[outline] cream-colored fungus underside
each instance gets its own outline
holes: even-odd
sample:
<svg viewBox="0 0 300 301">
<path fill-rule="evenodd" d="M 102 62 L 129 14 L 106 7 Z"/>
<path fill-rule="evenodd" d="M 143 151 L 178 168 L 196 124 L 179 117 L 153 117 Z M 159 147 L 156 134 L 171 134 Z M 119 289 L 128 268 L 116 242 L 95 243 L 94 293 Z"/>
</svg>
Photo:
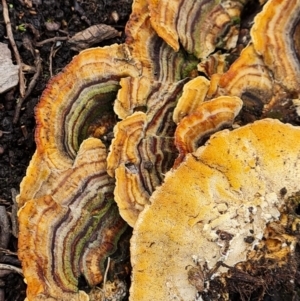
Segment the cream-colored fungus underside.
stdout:
<svg viewBox="0 0 300 301">
<path fill-rule="evenodd" d="M 131 242 L 131 259 L 133 267 L 132 284 L 130 291 L 130 301 L 194 300 L 198 290 L 188 282 L 188 270 L 195 265 L 195 257 L 201 266 L 206 263 L 212 269 L 219 260 L 230 266 L 246 259 L 246 254 L 262 238 L 266 223 L 278 219 L 280 215 L 280 208 L 285 202 L 280 193 L 281 188 L 287 188 L 287 196 L 299 190 L 300 166 L 300 129 L 289 125 L 285 125 L 276 120 L 265 119 L 232 131 L 225 130 L 212 136 L 208 142 L 194 153 L 187 155 L 186 160 L 175 170 L 167 173 L 163 185 L 155 191 L 150 200 L 152 202 L 140 215 L 136 224 Z M 218 229 L 234 235 L 226 252 L 225 243 L 217 235 Z M 256 239 L 252 243 L 245 243 L 244 238 L 250 235 Z M 223 267 L 218 272 L 227 272 Z"/>
</svg>

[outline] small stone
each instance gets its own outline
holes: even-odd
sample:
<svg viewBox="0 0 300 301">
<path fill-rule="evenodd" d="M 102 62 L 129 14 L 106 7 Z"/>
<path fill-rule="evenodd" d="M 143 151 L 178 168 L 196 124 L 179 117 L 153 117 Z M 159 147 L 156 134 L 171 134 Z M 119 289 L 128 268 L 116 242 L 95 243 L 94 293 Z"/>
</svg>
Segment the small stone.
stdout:
<svg viewBox="0 0 300 301">
<path fill-rule="evenodd" d="M 56 31 L 60 29 L 61 25 L 59 22 L 45 22 L 45 26 L 48 31 Z"/>
</svg>

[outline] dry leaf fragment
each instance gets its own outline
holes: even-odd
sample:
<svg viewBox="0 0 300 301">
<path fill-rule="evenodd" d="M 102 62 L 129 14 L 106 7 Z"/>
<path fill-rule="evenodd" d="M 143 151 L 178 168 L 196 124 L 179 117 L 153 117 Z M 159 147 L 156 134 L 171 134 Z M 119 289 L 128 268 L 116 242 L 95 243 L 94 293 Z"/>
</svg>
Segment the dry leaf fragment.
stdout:
<svg viewBox="0 0 300 301">
<path fill-rule="evenodd" d="M 107 39 L 111 39 L 115 37 L 120 36 L 120 34 L 116 29 L 111 26 L 103 24 L 98 24 L 89 27 L 82 31 L 77 33 L 67 41 L 69 42 L 67 43 L 71 44 L 71 49 L 78 51 L 80 51 L 88 48 Z"/>
</svg>

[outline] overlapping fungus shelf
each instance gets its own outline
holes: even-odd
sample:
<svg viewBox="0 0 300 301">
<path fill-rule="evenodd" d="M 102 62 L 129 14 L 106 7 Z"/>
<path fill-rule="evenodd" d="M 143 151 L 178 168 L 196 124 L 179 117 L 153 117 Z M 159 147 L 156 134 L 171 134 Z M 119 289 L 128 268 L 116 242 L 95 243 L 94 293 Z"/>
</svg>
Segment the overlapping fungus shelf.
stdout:
<svg viewBox="0 0 300 301">
<path fill-rule="evenodd" d="M 235 118 L 241 110 L 243 103 L 239 97 L 221 96 L 210 101 L 203 102 L 191 113 L 180 121 L 176 129 L 175 136 L 175 144 L 179 152 L 179 156 L 173 166 L 177 167 L 184 159 L 187 154 L 196 151 L 199 145 L 204 144 L 204 140 L 212 134 L 227 127 L 231 127 Z"/>
<path fill-rule="evenodd" d="M 129 99 L 137 99 L 135 96 L 144 95 L 143 103 L 139 102 L 145 111 L 138 111 L 140 107 L 136 107 L 137 111 L 118 123 L 114 130 L 114 139 L 111 145 L 107 161 L 109 174 L 116 177 L 115 198 L 118 204 L 122 217 L 133 227 L 140 212 L 149 201 L 150 196 L 157 186 L 161 185 L 163 178 L 163 174 L 172 167 L 177 154 L 174 142 L 174 134 L 176 126 L 172 119 L 173 111 L 186 80 L 173 83 L 150 82 L 145 90 L 146 83 L 142 80 L 145 85 L 141 85 L 142 91 L 148 93 L 140 94 L 133 84 L 133 90 L 123 86 L 119 94 L 118 103 L 124 103 Z M 125 95 L 121 92 L 124 88 L 127 93 Z M 124 100 L 119 99 L 121 96 L 125 96 Z"/>
<path fill-rule="evenodd" d="M 151 20 L 151 24 L 159 36 L 163 38 L 175 51 L 179 50 L 181 45 L 187 52 L 192 53 L 198 58 L 205 58 L 215 51 L 216 47 L 229 50 L 235 47 L 237 42 L 240 16 L 243 7 L 247 0 L 241 1 L 209 1 L 191 1 L 193 0 L 169 1 L 165 0 L 159 1 L 154 1 L 150 0 L 149 5 Z"/>
<path fill-rule="evenodd" d="M 114 181 L 108 175 L 106 171 L 106 149 L 99 139 L 89 138 L 82 143 L 72 167 L 53 178 L 55 182 L 47 194 L 40 197 L 28 200 L 19 212 L 20 231 L 19 244 L 19 257 L 22 261 L 25 277 L 28 285 L 27 296 L 29 300 L 42 300 L 46 298 L 58 298 L 76 300 L 88 300 L 86 294 L 78 289 L 78 279 L 82 274 L 92 287 L 103 280 L 104 261 L 108 255 L 115 251 L 116 240 L 126 228 L 126 224 L 119 216 L 117 207 L 114 202 L 113 195 Z"/>
<path fill-rule="evenodd" d="M 268 116 L 276 106 L 279 110 L 289 102 L 300 103 L 299 20 L 300 2 L 296 0 L 273 0 L 257 2 L 252 27 L 239 29 L 253 1 L 194 1 L 188 0 L 172 1 L 134 0 L 132 13 L 126 27 L 126 40 L 124 44 L 84 50 L 59 74 L 50 80 L 36 109 L 36 150 L 21 184 L 19 197 L 19 255 L 27 284 L 27 300 L 89 301 L 94 299 L 92 291 L 79 289 L 79 279 L 83 278 L 90 287 L 98 287 L 103 280 L 105 260 L 116 250 L 118 241 L 128 224 L 135 228 L 131 244 L 132 282 L 129 301 L 155 301 L 207 299 L 212 301 L 229 300 L 229 293 L 240 284 L 233 282 L 236 271 L 248 274 L 259 273 L 259 282 L 253 280 L 263 290 L 274 282 L 263 282 L 261 275 L 269 275 L 293 263 L 299 235 L 299 220 L 291 213 L 297 205 L 299 186 L 299 128 L 268 119 L 244 126 L 247 121 Z M 252 263 L 272 258 L 272 263 L 259 272 L 251 270 Z M 296 278 L 291 268 L 286 281 Z M 123 282 L 122 293 L 116 298 L 121 300 L 126 294 Z M 235 43 L 242 40 L 251 41 L 248 45 Z M 232 125 L 234 130 L 221 130 Z M 251 34 L 243 39 L 244 31 Z M 120 282 L 116 275 L 113 281 Z"/>
<path fill-rule="evenodd" d="M 122 76 L 137 75 L 138 71 L 134 65 L 127 64 L 124 58 L 124 46 L 114 45 L 109 47 L 84 51 L 69 64 L 63 72 L 50 81 L 36 110 L 37 129 L 36 136 L 37 149 L 29 166 L 26 175 L 21 184 L 21 189 L 18 201 L 21 208 L 19 214 L 20 229 L 19 254 L 28 286 L 27 295 L 29 300 L 48 298 L 60 298 L 64 300 L 85 296 L 85 292 L 78 292 L 78 279 L 82 274 L 92 287 L 103 280 L 105 258 L 114 251 L 116 240 L 126 228 L 126 223 L 120 218 L 113 194 L 114 180 L 108 176 L 106 169 L 106 160 L 107 150 L 99 139 L 87 137 L 88 127 L 96 119 L 95 112 L 101 116 L 108 113 L 113 114 L 112 103 L 119 86 L 119 80 Z"/>
<path fill-rule="evenodd" d="M 199 76 L 186 83 L 183 89 L 183 93 L 179 99 L 177 104 L 174 110 L 173 117 L 174 122 L 177 124 L 186 116 L 191 113 L 205 100 L 208 90 L 210 86 L 210 81 L 203 76 Z"/>
<path fill-rule="evenodd" d="M 299 77 L 300 69 L 299 61 L 300 47 L 299 39 L 300 27 L 300 5 L 299 1 L 287 1 L 273 0 L 266 3 L 261 13 L 256 16 L 254 24 L 251 31 L 251 35 L 254 47 L 257 53 L 262 56 L 265 64 L 271 71 L 276 81 L 280 83 L 283 87 L 289 91 L 299 93 L 300 89 L 300 81 Z"/>
</svg>

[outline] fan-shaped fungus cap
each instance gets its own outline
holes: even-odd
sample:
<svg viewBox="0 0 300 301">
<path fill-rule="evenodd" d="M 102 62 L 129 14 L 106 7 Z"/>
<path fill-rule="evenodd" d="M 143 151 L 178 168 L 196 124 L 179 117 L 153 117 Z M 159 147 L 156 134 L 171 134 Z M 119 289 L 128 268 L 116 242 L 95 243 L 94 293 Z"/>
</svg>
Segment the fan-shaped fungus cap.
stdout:
<svg viewBox="0 0 300 301">
<path fill-rule="evenodd" d="M 114 104 L 114 110 L 120 119 L 124 119 L 129 116 L 138 111 L 148 112 L 152 109 L 154 111 L 157 106 L 158 100 L 162 101 L 163 99 L 169 97 L 165 95 L 174 93 L 174 88 L 177 85 L 172 82 L 160 82 L 152 80 L 143 76 L 136 78 L 130 77 L 122 78 L 120 82 L 121 88 L 118 93 L 117 98 Z M 178 85 L 177 91 L 181 96 L 181 85 Z M 170 89 L 170 93 L 166 92 Z"/>
<path fill-rule="evenodd" d="M 187 56 L 184 51 L 175 52 L 167 43 L 156 34 L 150 23 L 149 9 L 147 0 L 133 1 L 132 13 L 128 22 L 126 25 L 126 44 L 130 51 L 127 59 L 134 58 L 140 62 L 139 64 L 140 74 L 141 75 L 151 80 L 162 82 L 174 82 L 187 77 L 186 72 L 194 68 L 195 70 L 198 62 L 193 56 Z"/>
<path fill-rule="evenodd" d="M 126 59 L 126 46 L 114 45 L 109 47 L 93 49 L 81 52 L 62 72 L 50 81 L 36 109 L 37 128 L 35 135 L 37 149 L 32 159 L 22 182 L 18 202 L 20 207 L 19 218 L 20 227 L 19 254 L 28 286 L 27 293 L 29 301 L 33 300 L 57 298 L 67 300 L 78 297 L 79 292 L 77 286 L 80 275 L 84 275 L 88 283 L 93 286 L 102 281 L 104 269 L 102 264 L 106 258 L 115 248 L 116 240 L 127 226 L 121 218 L 113 199 L 114 180 L 109 177 L 106 171 L 106 149 L 100 140 L 93 138 L 87 139 L 89 127 L 97 117 L 112 113 L 112 102 L 116 95 L 121 77 L 137 76 L 139 73 L 134 64 L 130 64 Z"/>
<path fill-rule="evenodd" d="M 275 79 L 277 81 L 290 91 L 300 93 L 300 65 L 299 61 L 300 49 L 300 45 L 299 41 L 300 37 L 300 21 L 299 17 L 300 13 L 300 2 L 296 0 L 289 1 L 275 0 L 269 0 L 264 6 L 262 11 L 255 17 L 253 26 L 251 30 L 251 35 L 254 47 L 258 54 L 262 56 L 264 62 L 272 72 Z"/>
<path fill-rule="evenodd" d="M 109 174 L 116 177 L 115 199 L 118 204 L 121 215 L 129 225 L 133 226 L 139 213 L 149 201 L 149 197 L 158 185 L 162 182 L 164 173 L 171 168 L 177 155 L 176 149 L 174 145 L 174 134 L 176 126 L 172 119 L 172 113 L 182 90 L 185 80 L 174 83 L 170 83 L 148 82 L 148 86 L 145 90 L 146 82 L 141 78 L 143 84 L 141 87 L 143 91 L 147 91 L 145 95 L 146 112 L 138 111 L 127 117 L 116 125 L 114 129 L 114 133 L 115 137 L 112 142 L 107 160 L 108 164 L 107 169 Z M 121 93 L 118 95 L 128 98 L 139 95 L 133 88 L 128 95 Z M 120 104 L 125 103 L 126 101 L 119 100 Z"/>
<path fill-rule="evenodd" d="M 273 90 L 273 82 L 268 70 L 260 56 L 258 56 L 252 44 L 250 44 L 242 51 L 240 56 L 230 67 L 228 71 L 219 77 L 219 86 L 221 89 L 218 94 L 226 95 L 237 96 L 243 99 L 246 98 L 250 98 L 258 99 L 263 104 L 269 102 L 272 96 Z"/>
<path fill-rule="evenodd" d="M 179 99 L 177 104 L 174 110 L 173 117 L 174 122 L 177 124 L 187 115 L 193 112 L 205 99 L 209 86 L 210 82 L 206 78 L 202 76 L 198 76 L 190 81 L 184 85 L 182 95 Z"/>
<path fill-rule="evenodd" d="M 157 89 L 161 83 L 152 81 L 148 78 L 143 76 L 138 78 L 129 77 L 121 79 L 120 84 L 121 86 L 114 104 L 114 110 L 120 119 L 124 119 L 128 116 L 132 114 L 136 111 L 146 111 L 147 105 L 147 100 L 149 95 L 152 91 L 151 86 L 158 85 Z"/>
<path fill-rule="evenodd" d="M 175 51 L 179 50 L 181 44 L 186 51 L 193 54 L 198 58 L 205 58 L 213 52 L 217 47 L 225 49 L 230 49 L 235 47 L 238 36 L 239 20 L 241 11 L 245 1 L 231 1 L 226 3 L 225 1 L 197 1 L 189 0 L 173 1 L 163 0 L 159 1 L 149 0 L 149 7 L 152 26 L 160 37 L 166 41 Z"/>
<path fill-rule="evenodd" d="M 81 141 L 88 136 L 88 128 L 95 119 L 95 112 L 101 115 L 112 110 L 112 103 L 119 88 L 119 78 L 138 75 L 138 71 L 135 66 L 126 62 L 126 54 L 124 45 L 113 45 L 108 47 L 91 49 L 82 52 L 59 74 L 49 82 L 35 111 L 37 127 L 35 134 L 35 139 L 37 146 L 37 150 L 27 171 L 27 175 L 22 181 L 18 198 L 19 207 L 23 206 L 26 201 L 35 198 L 48 194 L 56 185 L 53 177 L 72 166 Z"/>
<path fill-rule="evenodd" d="M 131 246 L 131 259 L 133 267 L 132 284 L 130 291 L 130 301 L 193 300 L 206 283 L 218 276 L 226 277 L 227 268 L 222 267 L 213 271 L 219 261 L 229 266 L 233 266 L 239 262 L 246 260 L 247 252 L 253 250 L 253 246 L 261 240 L 267 223 L 278 220 L 281 208 L 286 203 L 282 193 L 283 187 L 290 195 L 299 190 L 300 164 L 299 150 L 300 146 L 300 128 L 283 124 L 276 120 L 265 119 L 232 131 L 225 130 L 213 135 L 205 146 L 199 148 L 196 152 L 189 154 L 184 162 L 175 170 L 167 173 L 163 185 L 154 192 L 151 198 L 151 202 L 140 215 L 135 226 Z M 198 265 L 198 273 L 195 272 L 195 260 Z M 291 245 L 289 249 L 291 253 L 295 245 Z M 206 273 L 206 269 L 210 271 L 210 275 Z M 253 239 L 247 240 L 250 235 Z"/>
<path fill-rule="evenodd" d="M 243 103 L 241 99 L 237 97 L 221 96 L 210 101 L 201 103 L 194 111 L 180 121 L 175 132 L 175 144 L 179 152 L 179 156 L 176 161 L 173 167 L 177 167 L 182 161 L 188 152 L 189 153 L 194 152 L 198 147 L 203 144 L 205 138 L 208 138 L 212 134 L 226 127 L 230 127 L 232 125 L 235 118 L 241 110 Z"/>
<path fill-rule="evenodd" d="M 198 71 L 202 72 L 203 73 L 209 78 L 214 74 L 222 74 L 227 71 L 229 66 L 229 62 L 227 60 L 230 55 L 227 53 L 222 53 L 219 51 L 212 54 L 207 58 L 202 60 L 201 61 L 198 65 Z"/>
<path fill-rule="evenodd" d="M 27 300 L 51 300 L 57 298 L 61 300 L 87 300 L 83 292 L 78 291 L 78 280 L 81 274 L 85 276 L 88 283 L 93 286 L 101 282 L 104 271 L 104 259 L 115 250 L 114 244 L 119 236 L 125 229 L 126 225 L 119 215 L 117 207 L 113 200 L 114 181 L 106 174 L 106 149 L 99 139 L 89 138 L 82 143 L 73 166 L 55 178 L 55 186 L 49 195 L 45 195 L 37 199 L 28 200 L 18 213 L 20 227 L 18 255 L 22 263 L 25 278 L 28 286 L 27 295 Z"/>
</svg>

